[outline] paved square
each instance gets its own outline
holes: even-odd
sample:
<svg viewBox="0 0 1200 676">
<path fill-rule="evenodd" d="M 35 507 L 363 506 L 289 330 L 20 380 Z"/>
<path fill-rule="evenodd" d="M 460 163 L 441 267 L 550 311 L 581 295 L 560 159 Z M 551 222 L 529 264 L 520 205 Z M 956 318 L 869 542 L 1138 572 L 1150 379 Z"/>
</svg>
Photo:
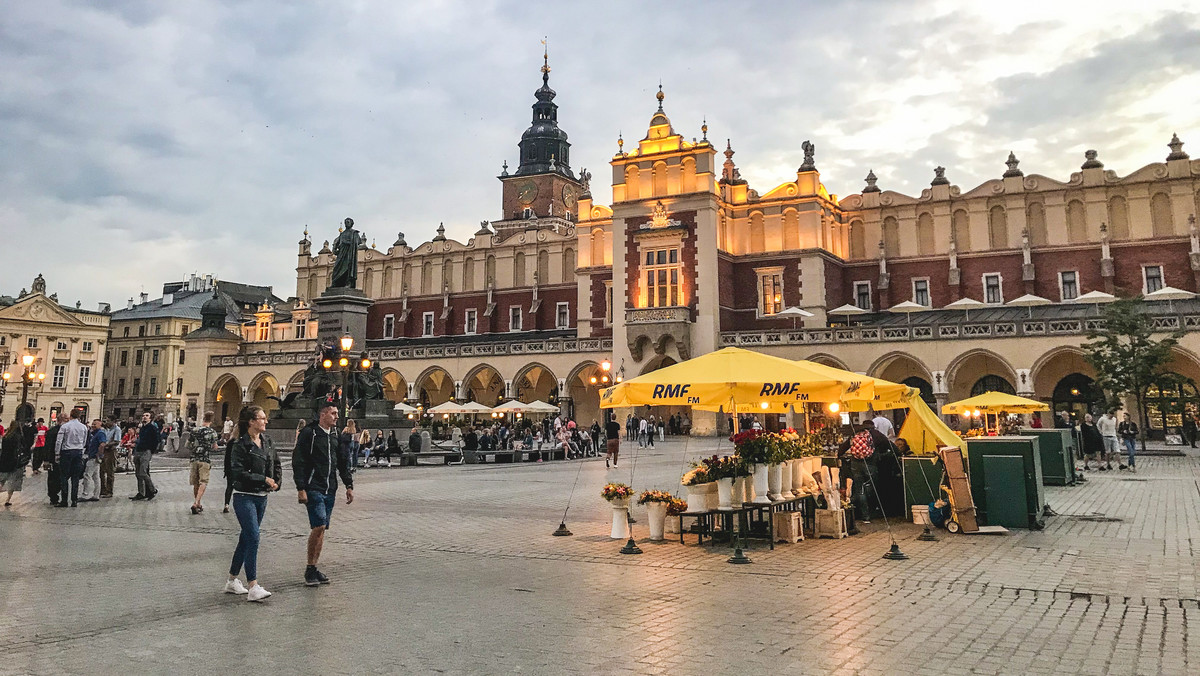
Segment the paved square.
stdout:
<svg viewBox="0 0 1200 676">
<path fill-rule="evenodd" d="M 1042 532 L 1017 531 L 1006 537 L 941 535 L 939 543 L 917 542 L 918 529 L 907 523 L 894 528 L 909 561 L 882 561 L 889 541 L 881 521 L 859 537 L 750 548 L 753 566 L 732 566 L 727 548 L 647 542 L 644 511 L 635 511 L 641 556 L 623 556 L 608 535 L 610 510 L 597 494 L 607 478 L 673 490 L 688 460 L 714 451 L 716 440 L 669 441 L 639 455 L 626 446 L 621 468 L 606 471 L 602 461 L 360 470 L 354 505 L 338 504 L 321 566 L 334 583 L 314 590 L 302 585 L 307 517 L 289 489 L 270 498 L 260 556 L 260 578 L 275 595 L 262 606 L 220 593 L 238 532 L 236 518 L 220 513 L 220 471 L 203 515 L 191 516 L 186 471 L 158 472 L 159 498 L 149 504 L 130 502 L 134 478 L 118 475 L 117 498 L 61 511 L 47 506 L 42 477 L 28 479 L 16 505 L 0 512 L 0 674 L 117 673 L 545 673 L 1180 674 L 1200 672 L 1200 614 L 1196 549 L 1200 544 L 1200 457 L 1142 458 L 1139 474 L 1097 473 L 1082 487 L 1047 489 L 1049 503 L 1059 512 Z M 574 537 L 551 538 L 577 480 L 567 521 Z"/>
</svg>

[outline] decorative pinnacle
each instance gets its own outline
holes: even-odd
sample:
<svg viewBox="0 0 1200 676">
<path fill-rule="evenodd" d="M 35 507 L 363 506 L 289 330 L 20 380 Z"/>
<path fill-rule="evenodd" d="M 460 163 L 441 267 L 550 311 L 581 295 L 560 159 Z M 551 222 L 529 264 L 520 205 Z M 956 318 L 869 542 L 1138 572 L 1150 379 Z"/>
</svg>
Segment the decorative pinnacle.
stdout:
<svg viewBox="0 0 1200 676">
<path fill-rule="evenodd" d="M 734 153 L 731 147 L 731 140 L 727 138 L 727 147 L 724 153 L 725 157 L 730 161 Z"/>
<path fill-rule="evenodd" d="M 662 89 L 661 79 L 657 91 L 656 98 L 658 102 L 658 112 L 663 112 L 663 103 L 665 96 Z"/>
<path fill-rule="evenodd" d="M 623 153 L 623 136 L 621 132 L 619 131 L 618 143 L 619 153 Z"/>
<path fill-rule="evenodd" d="M 1185 160 L 1189 159 L 1189 155 L 1182 150 L 1183 143 L 1174 132 L 1172 138 L 1168 146 L 1172 152 L 1166 157 L 1167 161 L 1178 160 Z"/>
<path fill-rule="evenodd" d="M 1011 151 L 1006 162 L 1007 169 L 1003 174 L 1003 178 L 1014 177 L 1019 177 L 1023 176 L 1023 172 L 1018 168 L 1019 162 L 1015 156 L 1014 152 Z"/>
<path fill-rule="evenodd" d="M 702 141 L 707 142 L 707 136 L 708 126 L 705 117 L 702 122 L 702 128 L 701 126 L 702 134 Z"/>
<path fill-rule="evenodd" d="M 867 185 L 863 190 L 864 193 L 871 192 L 880 192 L 880 188 L 876 186 L 877 178 L 872 169 L 868 173 L 865 179 Z"/>
<path fill-rule="evenodd" d="M 937 166 L 934 170 L 935 174 L 935 178 L 931 182 L 931 186 L 944 185 L 949 185 L 950 181 L 945 176 L 945 167 L 941 166 Z"/>
<path fill-rule="evenodd" d="M 544 63 L 540 70 L 543 74 L 543 79 L 544 83 L 548 83 L 548 77 L 551 69 L 548 65 L 548 45 L 547 47 L 548 35 L 541 42 L 544 48 L 544 55 L 543 53 Z"/>
</svg>

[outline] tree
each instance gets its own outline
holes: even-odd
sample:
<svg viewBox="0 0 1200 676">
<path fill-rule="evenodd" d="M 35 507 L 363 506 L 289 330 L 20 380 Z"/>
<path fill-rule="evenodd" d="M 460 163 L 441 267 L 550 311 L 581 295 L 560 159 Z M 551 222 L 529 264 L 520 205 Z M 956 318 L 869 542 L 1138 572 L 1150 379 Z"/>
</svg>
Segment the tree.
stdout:
<svg viewBox="0 0 1200 676">
<path fill-rule="evenodd" d="M 1147 389 L 1166 374 L 1166 367 L 1172 360 L 1172 352 L 1183 332 L 1178 332 L 1158 339 L 1154 338 L 1153 322 L 1143 311 L 1142 299 L 1137 297 L 1113 302 L 1104 309 L 1102 326 L 1087 331 L 1088 342 L 1083 345 L 1086 360 L 1098 374 L 1097 383 L 1111 398 L 1131 396 L 1135 399 L 1142 424 L 1140 436 L 1144 453 L 1148 421 L 1145 402 Z"/>
</svg>

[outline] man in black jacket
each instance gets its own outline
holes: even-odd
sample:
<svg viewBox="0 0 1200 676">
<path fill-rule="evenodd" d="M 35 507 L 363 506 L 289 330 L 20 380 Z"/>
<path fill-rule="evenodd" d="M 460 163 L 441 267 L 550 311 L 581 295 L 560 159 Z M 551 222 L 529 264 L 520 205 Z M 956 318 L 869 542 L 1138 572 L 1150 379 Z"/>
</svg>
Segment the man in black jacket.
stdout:
<svg viewBox="0 0 1200 676">
<path fill-rule="evenodd" d="M 152 455 L 158 448 L 160 433 L 159 428 L 153 423 L 151 414 L 147 412 L 142 415 L 142 421 L 137 440 L 133 453 L 138 492 L 135 496 L 131 496 L 130 500 L 151 500 L 156 496 L 157 491 L 150 476 L 150 464 Z"/>
<path fill-rule="evenodd" d="M 307 549 L 307 565 L 304 577 L 306 586 L 316 586 L 329 583 L 329 578 L 316 569 L 323 547 L 324 534 L 329 525 L 338 486 L 337 480 L 339 473 L 346 488 L 346 504 L 353 502 L 353 477 L 350 471 L 349 457 L 340 451 L 340 442 L 336 427 L 338 417 L 336 404 L 326 401 L 319 408 L 317 421 L 311 423 L 300 432 L 293 453 L 292 467 L 299 503 L 306 505 L 311 529 Z"/>
</svg>

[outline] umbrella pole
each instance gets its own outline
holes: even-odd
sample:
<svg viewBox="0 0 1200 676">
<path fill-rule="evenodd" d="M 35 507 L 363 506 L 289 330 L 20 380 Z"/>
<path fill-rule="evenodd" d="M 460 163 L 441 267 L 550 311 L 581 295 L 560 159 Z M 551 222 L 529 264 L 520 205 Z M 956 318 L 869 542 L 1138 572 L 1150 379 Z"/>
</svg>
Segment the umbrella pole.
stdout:
<svg viewBox="0 0 1200 676">
<path fill-rule="evenodd" d="M 744 507 L 739 519 L 739 525 L 737 533 L 734 553 L 726 562 L 733 564 L 749 564 L 753 561 L 743 553 L 743 549 L 744 545 L 743 534 L 748 525 L 744 518 L 746 513 Z M 731 398 L 730 403 L 734 421 L 733 434 L 740 432 L 740 419 L 737 412 L 735 399 Z"/>
<path fill-rule="evenodd" d="M 896 541 L 882 502 L 875 484 L 875 479 L 871 474 L 869 466 L 864 459 L 858 461 L 863 464 L 864 471 L 875 495 L 877 502 L 880 506 L 882 515 L 891 541 L 891 546 L 888 552 L 883 555 L 883 559 L 896 560 L 907 560 L 909 557 L 901 551 Z"/>
<path fill-rule="evenodd" d="M 584 463 L 580 462 L 578 466 L 577 472 L 567 503 L 560 525 L 552 534 L 555 536 L 568 536 L 572 535 L 565 523 L 565 519 L 573 498 L 573 495 L 577 486 L 582 468 Z"/>
</svg>

